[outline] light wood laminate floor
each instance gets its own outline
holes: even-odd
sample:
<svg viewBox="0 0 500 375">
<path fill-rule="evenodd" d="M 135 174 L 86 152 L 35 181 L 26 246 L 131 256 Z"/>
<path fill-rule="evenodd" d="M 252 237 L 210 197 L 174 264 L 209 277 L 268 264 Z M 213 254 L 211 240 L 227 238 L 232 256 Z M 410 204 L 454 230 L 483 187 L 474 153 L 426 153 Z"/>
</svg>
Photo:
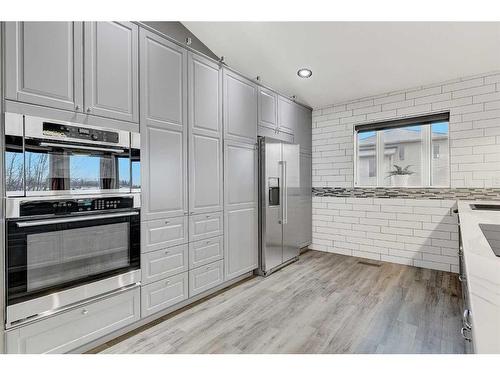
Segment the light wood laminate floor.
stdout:
<svg viewBox="0 0 500 375">
<path fill-rule="evenodd" d="M 160 320 L 158 324 L 151 324 L 144 330 L 118 338 L 94 350 L 106 353 L 464 353 L 464 344 L 459 332 L 461 325 L 461 290 L 456 274 L 388 263 L 367 261 L 358 258 L 313 251 L 309 251 L 301 255 L 300 260 L 266 278 L 256 277 L 224 291 L 190 308 Z"/>
</svg>

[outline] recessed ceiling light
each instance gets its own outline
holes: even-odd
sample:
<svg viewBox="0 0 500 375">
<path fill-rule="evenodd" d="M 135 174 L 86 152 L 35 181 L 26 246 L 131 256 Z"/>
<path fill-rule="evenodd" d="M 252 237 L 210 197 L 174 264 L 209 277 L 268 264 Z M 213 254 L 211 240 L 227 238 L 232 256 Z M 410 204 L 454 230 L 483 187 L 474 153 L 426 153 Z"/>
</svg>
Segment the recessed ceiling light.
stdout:
<svg viewBox="0 0 500 375">
<path fill-rule="evenodd" d="M 309 69 L 305 68 L 302 68 L 297 71 L 297 75 L 302 78 L 307 78 L 311 77 L 312 73 L 313 72 Z"/>
</svg>

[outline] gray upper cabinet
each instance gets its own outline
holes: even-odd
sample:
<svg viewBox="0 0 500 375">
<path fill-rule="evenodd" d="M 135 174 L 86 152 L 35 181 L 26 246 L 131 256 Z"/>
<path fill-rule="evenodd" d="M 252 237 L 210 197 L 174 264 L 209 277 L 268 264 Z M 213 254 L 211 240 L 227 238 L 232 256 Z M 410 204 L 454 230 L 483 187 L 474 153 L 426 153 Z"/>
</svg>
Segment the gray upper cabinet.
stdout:
<svg viewBox="0 0 500 375">
<path fill-rule="evenodd" d="M 189 105 L 188 112 L 189 134 L 189 208 L 190 214 L 195 214 L 218 211 L 222 211 L 223 206 L 223 187 L 222 132 L 222 114 L 221 75 L 218 64 L 191 53 L 188 57 L 188 79 Z"/>
<path fill-rule="evenodd" d="M 295 134 L 295 125 L 297 121 L 296 116 L 295 103 L 288 99 L 282 96 L 278 96 L 278 130 L 291 134 Z"/>
<path fill-rule="evenodd" d="M 85 73 L 85 109 L 86 113 L 125 121 L 138 122 L 139 118 L 138 101 L 138 26 L 129 22 L 85 22 L 85 61 L 84 65 Z"/>
<path fill-rule="evenodd" d="M 257 139 L 257 86 L 251 81 L 227 69 L 223 69 L 223 86 L 224 108 L 224 138 L 228 139 L 255 144 Z"/>
<path fill-rule="evenodd" d="M 140 48 L 141 116 L 141 144 L 143 148 L 142 156 L 142 208 L 143 220 L 147 220 L 185 215 L 188 213 L 187 170 L 187 52 L 182 48 L 150 32 L 140 29 Z"/>
<path fill-rule="evenodd" d="M 273 92 L 269 90 L 259 86 L 258 93 L 258 125 L 275 130 L 277 130 L 277 119 L 278 121 L 277 112 L 278 107 L 277 102 L 277 95 Z"/>
<path fill-rule="evenodd" d="M 82 111 L 83 107 L 83 26 L 82 22 L 5 22 L 5 41 L 6 70 L 5 95 L 7 99 L 72 111 Z"/>
<path fill-rule="evenodd" d="M 256 146 L 232 141 L 225 141 L 224 161 L 224 192 L 225 196 L 224 201 L 225 211 L 224 229 L 225 239 L 224 249 L 225 269 L 225 280 L 232 279 L 257 268 L 258 258 L 258 198 L 257 151 Z"/>
<path fill-rule="evenodd" d="M 296 123 L 295 136 L 294 141 L 300 145 L 300 152 L 311 154 L 312 152 L 312 114 L 310 109 L 303 107 L 299 105 L 295 105 L 296 118 L 297 122 Z"/>
</svg>

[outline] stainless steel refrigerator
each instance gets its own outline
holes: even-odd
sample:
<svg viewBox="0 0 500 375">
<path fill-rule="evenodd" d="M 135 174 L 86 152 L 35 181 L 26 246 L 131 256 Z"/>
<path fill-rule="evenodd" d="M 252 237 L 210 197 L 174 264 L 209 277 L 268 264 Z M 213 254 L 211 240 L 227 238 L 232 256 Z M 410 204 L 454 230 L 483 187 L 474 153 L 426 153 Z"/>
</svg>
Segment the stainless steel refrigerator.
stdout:
<svg viewBox="0 0 500 375">
<path fill-rule="evenodd" d="M 301 240 L 301 226 L 304 219 L 300 213 L 301 204 L 300 157 L 299 145 L 288 143 L 268 137 L 259 137 L 259 274 L 265 276 L 286 265 L 298 259 Z"/>
</svg>

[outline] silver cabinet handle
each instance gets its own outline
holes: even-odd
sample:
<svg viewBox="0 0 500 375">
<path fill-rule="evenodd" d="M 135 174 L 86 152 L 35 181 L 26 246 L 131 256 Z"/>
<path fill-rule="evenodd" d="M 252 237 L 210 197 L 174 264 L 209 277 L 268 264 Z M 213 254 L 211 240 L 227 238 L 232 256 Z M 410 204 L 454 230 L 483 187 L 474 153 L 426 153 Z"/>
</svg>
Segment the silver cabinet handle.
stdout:
<svg viewBox="0 0 500 375">
<path fill-rule="evenodd" d="M 471 342 L 472 340 L 472 338 L 467 335 L 466 332 L 472 332 L 464 327 L 462 327 L 460 331 L 460 332 L 462 336 L 466 341 Z"/>
<path fill-rule="evenodd" d="M 169 285 L 170 283 L 169 279 L 168 281 L 167 279 L 165 282 L 165 285 Z"/>
<path fill-rule="evenodd" d="M 82 315 L 87 315 L 89 311 L 86 309 L 84 309 L 81 311 Z"/>
<path fill-rule="evenodd" d="M 167 255 L 169 254 L 169 251 L 165 251 L 164 254 Z"/>
<path fill-rule="evenodd" d="M 76 111 L 80 110 L 80 106 L 78 105 L 76 105 L 75 108 Z"/>
<path fill-rule="evenodd" d="M 288 197 L 287 168 L 287 162 L 283 161 L 284 170 L 283 183 L 284 196 L 283 205 L 284 216 L 283 217 L 283 223 L 287 225 L 288 219 Z"/>
<path fill-rule="evenodd" d="M 167 220 L 163 223 L 165 224 L 169 224 L 171 222 Z"/>
<path fill-rule="evenodd" d="M 77 217 L 64 218 L 58 219 L 36 220 L 34 221 L 18 222 L 15 224 L 19 227 L 30 227 L 42 225 L 58 224 L 63 223 L 84 221 L 93 220 L 112 218 L 134 216 L 140 214 L 134 211 L 134 212 L 117 213 L 113 214 L 92 215 Z"/>
<path fill-rule="evenodd" d="M 90 113 L 92 109 L 89 107 L 87 107 L 86 112 L 89 113 Z"/>
<path fill-rule="evenodd" d="M 462 275 L 459 275 L 458 278 L 460 282 L 464 282 L 466 281 L 466 277 Z"/>
</svg>

